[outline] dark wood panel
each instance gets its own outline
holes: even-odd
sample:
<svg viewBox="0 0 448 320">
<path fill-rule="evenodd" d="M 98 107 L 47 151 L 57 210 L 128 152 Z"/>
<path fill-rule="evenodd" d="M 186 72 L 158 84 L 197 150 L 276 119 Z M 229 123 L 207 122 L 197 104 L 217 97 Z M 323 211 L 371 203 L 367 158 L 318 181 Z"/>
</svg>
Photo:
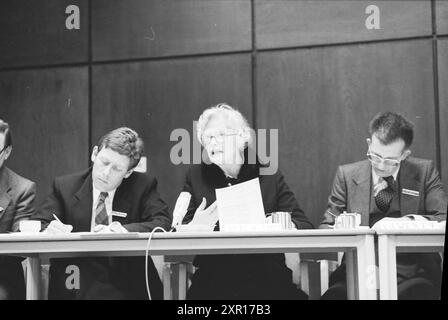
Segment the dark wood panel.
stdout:
<svg viewBox="0 0 448 320">
<path fill-rule="evenodd" d="M 444 0 L 437 0 L 436 3 L 436 11 L 437 29 L 437 33 L 440 34 L 447 35 L 448 33 L 448 1 Z"/>
<path fill-rule="evenodd" d="M 0 73 L 0 117 L 11 125 L 13 136 L 13 153 L 7 164 L 14 170 L 37 183 L 38 191 L 38 203 L 46 196 L 54 176 L 75 172 L 88 166 L 88 69 L 84 68 L 56 68 L 47 70 L 13 71 Z"/>
<path fill-rule="evenodd" d="M 185 0 L 177 1 L 155 0 L 151 1 L 141 0 L 135 1 L 113 0 L 100 0 L 92 2 L 93 28 L 93 60 L 104 60 L 137 58 L 192 54 L 244 50 L 249 50 L 251 46 L 251 5 L 249 0 L 214 0 L 210 1 L 198 0 Z"/>
<path fill-rule="evenodd" d="M 442 170 L 441 174 L 445 185 L 448 189 L 448 89 L 448 40 L 439 40 L 438 43 L 438 55 L 439 77 L 440 121 L 441 147 L 442 159 L 441 166 Z"/>
<path fill-rule="evenodd" d="M 144 139 L 149 171 L 158 177 L 160 192 L 173 209 L 175 201 L 183 185 L 187 165 L 174 165 L 170 160 L 170 150 L 178 141 L 170 141 L 170 133 L 177 128 L 185 128 L 192 137 L 193 120 L 197 120 L 202 111 L 209 106 L 224 101 L 240 109 L 250 121 L 252 117 L 251 108 L 251 58 L 249 54 L 218 57 L 197 58 L 94 66 L 93 71 L 93 114 L 92 119 L 93 143 L 96 143 L 100 136 L 110 130 L 120 126 L 128 126 L 138 131 Z"/>
<path fill-rule="evenodd" d="M 257 122 L 259 128 L 279 128 L 279 153 L 280 165 L 300 202 L 314 223 L 318 223 L 325 208 L 334 176 L 338 165 L 365 159 L 367 150 L 368 124 L 370 120 L 377 112 L 389 110 L 401 112 L 415 123 L 415 141 L 412 149 L 415 156 L 435 159 L 436 150 L 433 88 L 432 49 L 430 40 L 397 42 L 295 50 L 280 52 L 261 53 L 258 62 L 257 82 L 258 100 Z"/>
<path fill-rule="evenodd" d="M 68 63 L 88 61 L 88 11 L 87 0 L 36 0 L 32 1 L 20 0 L 5 0 L 0 2 L 0 67 L 8 67 Z M 66 20 L 70 15 L 65 13 L 68 5 L 77 5 L 80 10 L 80 29 L 67 30 L 66 25 Z"/>
<path fill-rule="evenodd" d="M 333 43 L 395 38 L 430 35 L 432 30 L 431 21 L 431 4 L 429 0 L 409 1 L 324 1 L 256 0 L 255 4 L 256 30 L 256 48 L 271 48 Z M 377 5 L 380 11 L 380 30 L 368 30 L 364 24 L 369 14 L 364 13 L 369 5 Z"/>
</svg>

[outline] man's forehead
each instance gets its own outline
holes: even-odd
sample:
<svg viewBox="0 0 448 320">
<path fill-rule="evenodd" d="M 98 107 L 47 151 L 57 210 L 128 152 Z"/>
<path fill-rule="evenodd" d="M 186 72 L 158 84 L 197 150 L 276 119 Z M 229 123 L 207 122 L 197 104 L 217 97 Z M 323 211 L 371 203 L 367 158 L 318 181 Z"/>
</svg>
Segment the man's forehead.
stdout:
<svg viewBox="0 0 448 320">
<path fill-rule="evenodd" d="M 98 156 L 101 158 L 103 158 L 115 163 L 115 164 L 120 165 L 126 167 L 129 165 L 130 161 L 129 157 L 125 155 L 123 155 L 116 151 L 112 149 L 105 147 L 99 151 Z"/>
<path fill-rule="evenodd" d="M 371 151 L 381 156 L 386 157 L 399 157 L 403 152 L 405 148 L 405 144 L 404 140 L 400 138 L 387 144 L 383 144 L 375 135 L 372 136 Z"/>
</svg>

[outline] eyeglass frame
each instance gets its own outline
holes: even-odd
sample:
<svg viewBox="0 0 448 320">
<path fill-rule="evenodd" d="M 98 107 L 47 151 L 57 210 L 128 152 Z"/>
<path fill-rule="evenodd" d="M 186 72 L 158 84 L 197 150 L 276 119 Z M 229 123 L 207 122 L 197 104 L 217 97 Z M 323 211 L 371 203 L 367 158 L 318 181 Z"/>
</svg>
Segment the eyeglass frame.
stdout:
<svg viewBox="0 0 448 320">
<path fill-rule="evenodd" d="M 210 135 L 208 139 L 210 141 L 205 141 L 206 139 L 205 140 L 206 135 L 203 135 L 202 137 L 202 141 L 207 145 L 211 143 L 213 137 L 217 142 L 221 142 L 224 141 L 225 137 L 239 135 L 242 133 L 240 132 L 235 132 L 233 133 L 224 133 L 217 135 Z M 219 139 L 217 138 L 220 137 Z"/>
<path fill-rule="evenodd" d="M 378 164 L 382 163 L 386 166 L 391 167 L 395 167 L 399 166 L 402 161 L 406 159 L 399 159 L 401 160 L 394 159 L 384 158 L 378 155 L 371 153 L 370 146 L 366 155 L 369 161 L 374 164 Z M 375 161 L 371 159 L 371 157 L 375 157 L 379 159 L 379 162 L 373 162 Z M 390 161 L 394 163 L 392 164 L 387 164 L 386 161 Z M 403 151 L 403 153 L 398 157 L 402 158 L 405 151 Z"/>
</svg>

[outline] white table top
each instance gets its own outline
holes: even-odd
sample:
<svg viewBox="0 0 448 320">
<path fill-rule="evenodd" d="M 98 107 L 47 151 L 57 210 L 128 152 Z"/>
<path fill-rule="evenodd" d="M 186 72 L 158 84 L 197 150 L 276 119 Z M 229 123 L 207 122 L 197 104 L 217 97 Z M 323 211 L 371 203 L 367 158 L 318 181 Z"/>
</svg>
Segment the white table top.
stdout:
<svg viewBox="0 0 448 320">
<path fill-rule="evenodd" d="M 196 233 L 186 232 L 157 232 L 153 234 L 150 245 L 150 255 L 184 255 L 207 254 L 258 253 L 291 252 L 322 252 L 343 251 L 349 248 L 356 248 L 357 244 L 355 238 L 368 235 L 373 236 L 374 232 L 368 229 L 339 230 L 325 229 L 318 229 L 314 230 L 305 230 L 249 232 L 200 232 Z M 58 235 L 40 234 L 19 234 L 0 234 L 0 254 L 12 254 L 28 256 L 38 255 L 52 257 L 98 255 L 144 255 L 150 233 L 132 233 L 118 234 L 74 233 Z"/>
</svg>

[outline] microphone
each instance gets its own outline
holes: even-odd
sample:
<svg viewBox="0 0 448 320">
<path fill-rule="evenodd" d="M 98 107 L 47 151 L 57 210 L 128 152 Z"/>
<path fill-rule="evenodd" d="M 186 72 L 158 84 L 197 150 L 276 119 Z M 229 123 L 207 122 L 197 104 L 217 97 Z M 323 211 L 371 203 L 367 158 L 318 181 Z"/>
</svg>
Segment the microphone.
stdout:
<svg viewBox="0 0 448 320">
<path fill-rule="evenodd" d="M 172 229 L 173 229 L 177 226 L 182 224 L 182 221 L 187 212 L 191 197 L 191 194 L 188 192 L 181 192 L 176 202 L 175 207 L 173 212 L 173 216 Z"/>
</svg>

